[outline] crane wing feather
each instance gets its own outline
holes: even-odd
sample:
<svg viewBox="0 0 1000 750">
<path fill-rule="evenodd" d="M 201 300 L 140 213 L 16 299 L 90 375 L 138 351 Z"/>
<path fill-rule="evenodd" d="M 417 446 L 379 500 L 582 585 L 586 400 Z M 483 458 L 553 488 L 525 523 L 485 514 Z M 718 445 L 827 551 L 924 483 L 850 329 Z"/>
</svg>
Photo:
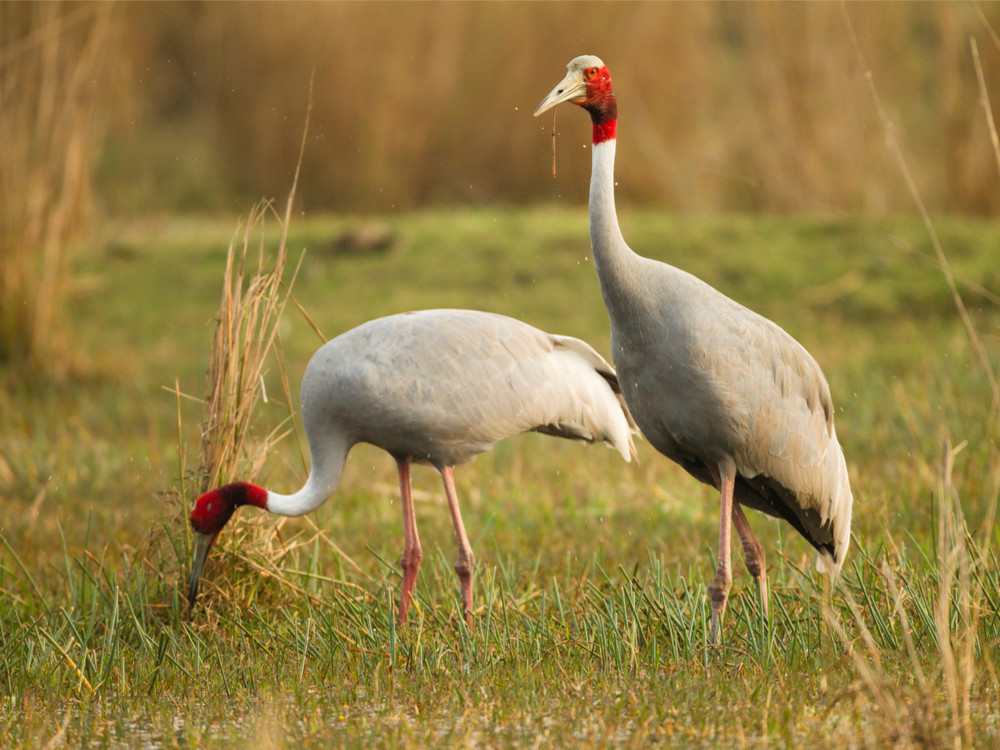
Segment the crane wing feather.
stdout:
<svg viewBox="0 0 1000 750">
<path fill-rule="evenodd" d="M 814 358 L 796 341 L 776 324 L 747 310 L 737 328 L 743 344 L 743 356 L 731 357 L 728 382 L 745 404 L 748 421 L 744 435 L 734 445 L 733 455 L 740 475 L 750 481 L 746 485 L 768 502 L 782 504 L 780 511 L 821 553 L 821 560 L 838 570 L 848 547 L 852 499 L 846 464 L 834 427 L 833 406 L 828 384 Z"/>
<path fill-rule="evenodd" d="M 738 469 L 737 500 L 743 504 L 787 520 L 820 551 L 821 558 L 839 568 L 848 547 L 852 499 L 845 461 L 835 432 L 833 408 L 828 384 L 814 358 L 783 329 L 683 271 L 644 258 L 644 298 L 659 304 L 636 305 L 634 295 L 630 300 L 628 328 L 613 325 L 613 350 L 626 397 L 649 442 L 701 481 L 714 485 L 709 467 L 729 455 Z"/>
<path fill-rule="evenodd" d="M 354 441 L 374 443 L 394 454 L 441 466 L 458 464 L 489 448 L 500 439 L 530 430 L 582 440 L 607 442 L 628 459 L 634 451 L 631 436 L 634 425 L 621 397 L 610 386 L 615 370 L 583 341 L 551 335 L 507 316 L 464 310 L 428 310 L 376 319 L 346 333 L 323 346 L 310 362 L 303 384 L 303 400 L 313 390 L 323 398 L 336 389 L 337 396 L 312 413 L 324 412 L 313 420 L 351 431 Z"/>
</svg>

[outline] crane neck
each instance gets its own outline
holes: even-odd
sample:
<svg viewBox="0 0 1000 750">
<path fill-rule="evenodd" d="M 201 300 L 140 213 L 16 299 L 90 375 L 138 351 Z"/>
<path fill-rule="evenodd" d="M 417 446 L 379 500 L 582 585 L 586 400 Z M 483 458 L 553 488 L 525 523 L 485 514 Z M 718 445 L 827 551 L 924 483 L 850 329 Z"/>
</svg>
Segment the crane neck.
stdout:
<svg viewBox="0 0 1000 750">
<path fill-rule="evenodd" d="M 327 441 L 314 441 L 324 444 L 313 447 L 310 440 L 312 465 L 306 483 L 298 492 L 288 495 L 267 491 L 267 510 L 272 513 L 285 516 L 299 516 L 307 514 L 321 506 L 333 493 L 339 484 L 343 471 L 350 445 L 342 440 L 335 439 Z"/>
<path fill-rule="evenodd" d="M 615 299 L 630 295 L 641 280 L 638 266 L 641 259 L 628 246 L 620 230 L 616 212 L 614 192 L 614 168 L 616 145 L 616 119 L 603 123 L 593 122 L 594 138 L 592 156 L 592 172 L 589 197 L 589 213 L 590 235 L 595 265 L 606 304 L 610 309 Z"/>
</svg>

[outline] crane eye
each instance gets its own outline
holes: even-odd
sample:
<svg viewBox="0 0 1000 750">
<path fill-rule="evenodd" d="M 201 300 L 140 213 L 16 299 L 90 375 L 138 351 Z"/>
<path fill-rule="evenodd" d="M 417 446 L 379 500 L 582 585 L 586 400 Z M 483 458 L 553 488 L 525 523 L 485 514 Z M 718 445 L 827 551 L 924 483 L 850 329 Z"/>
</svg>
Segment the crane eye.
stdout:
<svg viewBox="0 0 1000 750">
<path fill-rule="evenodd" d="M 597 67 L 592 67 L 585 70 L 585 76 L 589 81 L 596 77 L 597 73 Z"/>
</svg>

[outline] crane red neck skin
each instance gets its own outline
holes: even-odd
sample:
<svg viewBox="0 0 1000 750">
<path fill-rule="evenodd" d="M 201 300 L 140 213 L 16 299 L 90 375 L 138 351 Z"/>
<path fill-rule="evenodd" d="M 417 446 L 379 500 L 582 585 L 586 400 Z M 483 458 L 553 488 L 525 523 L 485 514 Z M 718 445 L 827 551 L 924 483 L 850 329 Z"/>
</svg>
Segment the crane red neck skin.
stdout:
<svg viewBox="0 0 1000 750">
<path fill-rule="evenodd" d="M 192 607 L 197 597 L 198 584 L 208 553 L 220 532 L 228 522 L 237 508 L 243 505 L 251 505 L 268 511 L 268 491 L 254 484 L 243 482 L 236 482 L 211 491 L 200 496 L 190 514 L 190 523 L 194 533 L 194 549 L 188 598 Z"/>
<path fill-rule="evenodd" d="M 591 116 L 593 127 L 593 145 L 616 139 L 617 107 L 609 71 L 600 59 L 591 55 L 584 55 L 576 58 L 569 63 L 566 76 L 539 105 L 534 112 L 535 117 L 560 103 L 569 101 L 587 110 Z"/>
</svg>

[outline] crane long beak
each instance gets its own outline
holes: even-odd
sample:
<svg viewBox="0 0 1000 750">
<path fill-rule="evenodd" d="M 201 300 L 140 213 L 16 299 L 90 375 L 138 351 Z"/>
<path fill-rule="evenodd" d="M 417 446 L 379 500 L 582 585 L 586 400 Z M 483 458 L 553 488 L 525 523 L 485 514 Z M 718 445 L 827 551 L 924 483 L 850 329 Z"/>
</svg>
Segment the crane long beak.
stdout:
<svg viewBox="0 0 1000 750">
<path fill-rule="evenodd" d="M 190 606 L 193 607 L 197 597 L 199 580 L 207 558 L 208 553 L 215 539 L 215 535 L 206 534 L 194 531 L 194 552 L 192 560 L 190 578 L 188 598 Z"/>
<path fill-rule="evenodd" d="M 586 99 L 587 92 L 586 85 L 579 72 L 575 71 L 567 74 L 565 78 L 543 99 L 534 112 L 535 117 L 563 102 L 570 101 L 582 101 Z"/>
</svg>

